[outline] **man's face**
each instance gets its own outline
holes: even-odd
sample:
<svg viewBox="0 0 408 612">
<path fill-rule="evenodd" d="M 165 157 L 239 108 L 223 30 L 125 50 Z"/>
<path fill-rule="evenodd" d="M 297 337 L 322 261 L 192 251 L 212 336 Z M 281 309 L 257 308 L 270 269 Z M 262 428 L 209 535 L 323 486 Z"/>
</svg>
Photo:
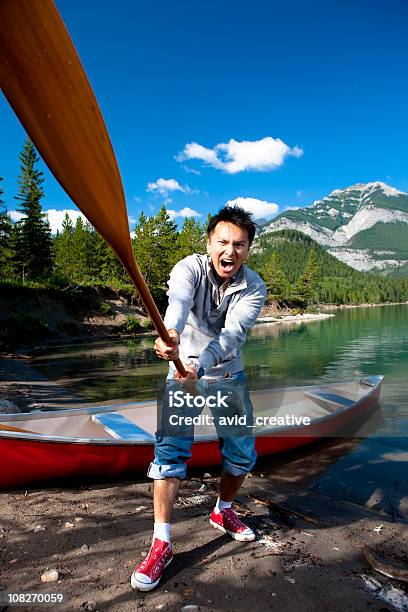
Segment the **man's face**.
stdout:
<svg viewBox="0 0 408 612">
<path fill-rule="evenodd" d="M 246 230 L 232 223 L 223 221 L 218 223 L 209 238 L 207 245 L 207 249 L 214 267 L 219 277 L 225 280 L 231 278 L 238 270 L 247 257 L 249 249 L 249 243 L 248 234 Z"/>
</svg>

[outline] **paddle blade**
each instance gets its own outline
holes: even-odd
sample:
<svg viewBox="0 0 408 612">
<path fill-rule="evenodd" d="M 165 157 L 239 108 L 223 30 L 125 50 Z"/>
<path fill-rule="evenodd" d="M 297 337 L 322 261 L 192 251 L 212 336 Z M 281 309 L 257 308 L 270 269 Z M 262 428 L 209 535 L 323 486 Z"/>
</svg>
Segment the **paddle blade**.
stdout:
<svg viewBox="0 0 408 612">
<path fill-rule="evenodd" d="M 143 303 L 163 341 L 170 345 L 170 338 L 155 304 L 136 263 L 131 244 L 124 191 L 115 156 L 101 112 L 77 53 L 63 22 L 52 0 L 0 0 L 0 79 L 4 93 L 45 162 L 64 189 L 97 230 L 113 248 L 123 263 L 138 290 Z M 179 359 L 174 362 L 180 374 L 185 375 L 184 367 Z"/>
<path fill-rule="evenodd" d="M 98 104 L 69 35 L 52 0 L 0 0 L 0 77 L 3 91 L 45 162 L 65 190 L 93 225 L 112 246 L 127 268 L 133 266 L 134 257 L 132 252 L 124 192 L 121 179 L 112 146 Z"/>
</svg>

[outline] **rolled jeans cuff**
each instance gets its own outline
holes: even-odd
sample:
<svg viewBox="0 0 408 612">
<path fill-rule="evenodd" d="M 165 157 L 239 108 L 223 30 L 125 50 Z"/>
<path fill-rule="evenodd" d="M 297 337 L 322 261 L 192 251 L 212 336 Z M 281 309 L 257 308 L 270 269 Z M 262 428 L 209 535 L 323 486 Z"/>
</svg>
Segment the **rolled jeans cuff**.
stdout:
<svg viewBox="0 0 408 612">
<path fill-rule="evenodd" d="M 185 463 L 179 464 L 170 464 L 160 465 L 153 462 L 149 465 L 147 476 L 155 480 L 159 480 L 169 478 L 174 478 L 183 479 L 186 477 L 186 473 L 187 467 Z"/>
<path fill-rule="evenodd" d="M 225 459 L 222 463 L 222 467 L 223 471 L 233 476 L 239 476 L 248 474 L 252 469 L 254 466 L 256 461 L 253 461 L 252 463 L 247 466 L 243 467 L 238 467 L 235 465 L 226 460 Z"/>
</svg>

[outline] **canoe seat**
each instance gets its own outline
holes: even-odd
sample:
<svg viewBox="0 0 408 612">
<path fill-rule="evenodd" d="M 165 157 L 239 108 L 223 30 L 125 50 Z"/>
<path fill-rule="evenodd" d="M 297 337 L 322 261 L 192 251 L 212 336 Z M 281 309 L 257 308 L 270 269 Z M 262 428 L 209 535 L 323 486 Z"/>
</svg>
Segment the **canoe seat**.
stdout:
<svg viewBox="0 0 408 612">
<path fill-rule="evenodd" d="M 368 376 L 360 378 L 360 383 L 366 386 L 372 387 L 376 387 L 383 379 L 383 376 L 379 375 L 371 375 L 373 376 Z"/>
<path fill-rule="evenodd" d="M 96 423 L 100 423 L 111 436 L 117 439 L 145 442 L 151 442 L 155 440 L 154 436 L 153 436 L 118 412 L 110 412 L 108 413 L 92 414 L 92 420 Z"/>
<path fill-rule="evenodd" d="M 355 401 L 349 399 L 323 390 L 315 390 L 313 391 L 304 391 L 304 396 L 311 399 L 330 412 L 337 412 L 339 405 L 343 408 L 348 408 L 355 404 Z"/>
</svg>

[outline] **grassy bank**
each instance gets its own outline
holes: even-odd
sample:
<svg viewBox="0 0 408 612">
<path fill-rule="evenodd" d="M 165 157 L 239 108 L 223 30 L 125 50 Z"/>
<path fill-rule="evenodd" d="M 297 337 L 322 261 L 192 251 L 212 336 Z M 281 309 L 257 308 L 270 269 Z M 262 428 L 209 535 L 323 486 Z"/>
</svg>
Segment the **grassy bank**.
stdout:
<svg viewBox="0 0 408 612">
<path fill-rule="evenodd" d="M 151 323 L 140 306 L 136 295 L 131 287 L 118 289 L 90 286 L 70 286 L 62 288 L 37 283 L 23 286 L 1 283 L 0 288 L 0 346 L 14 348 L 40 342 L 67 341 L 83 338 L 129 335 L 146 332 L 152 329 Z"/>
</svg>

